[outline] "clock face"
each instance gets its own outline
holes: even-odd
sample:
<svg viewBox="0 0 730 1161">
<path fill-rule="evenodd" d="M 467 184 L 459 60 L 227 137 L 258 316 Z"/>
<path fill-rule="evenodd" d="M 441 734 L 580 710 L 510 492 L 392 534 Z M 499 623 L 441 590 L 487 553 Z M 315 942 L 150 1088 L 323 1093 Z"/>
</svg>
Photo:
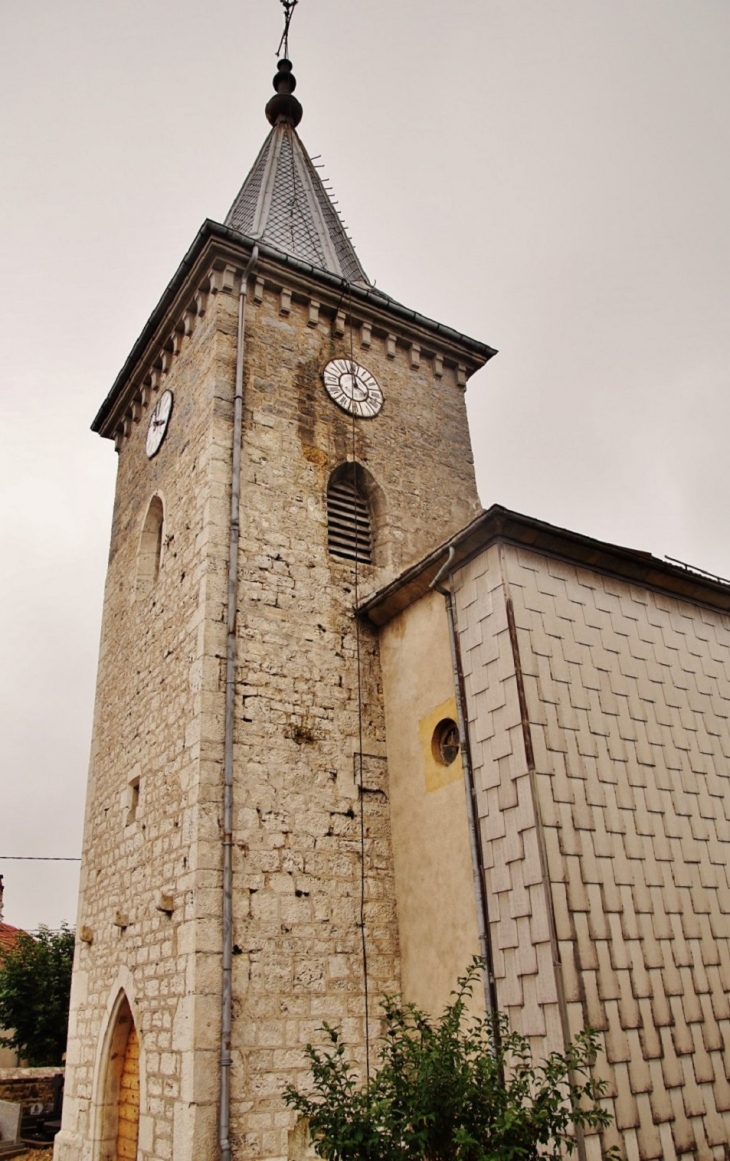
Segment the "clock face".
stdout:
<svg viewBox="0 0 730 1161">
<path fill-rule="evenodd" d="M 148 458 L 152 458 L 158 451 L 163 441 L 168 427 L 172 409 L 173 397 L 171 390 L 165 390 L 159 399 L 150 417 L 146 440 L 146 451 Z"/>
<path fill-rule="evenodd" d="M 373 375 L 363 367 L 350 359 L 335 359 L 328 363 L 323 372 L 323 378 L 326 391 L 337 405 L 348 413 L 357 417 L 372 418 L 381 410 L 384 400 L 383 394 Z"/>
</svg>

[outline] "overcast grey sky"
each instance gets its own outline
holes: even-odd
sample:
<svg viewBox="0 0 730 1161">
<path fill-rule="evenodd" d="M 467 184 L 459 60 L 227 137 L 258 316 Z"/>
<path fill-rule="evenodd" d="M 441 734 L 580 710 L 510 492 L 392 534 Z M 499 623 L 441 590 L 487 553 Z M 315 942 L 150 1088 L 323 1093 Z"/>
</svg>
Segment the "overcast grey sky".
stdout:
<svg viewBox="0 0 730 1161">
<path fill-rule="evenodd" d="M 290 46 L 305 114 L 299 133 L 311 154 L 321 154 L 364 267 L 381 288 L 418 310 L 498 347 L 500 354 L 470 384 L 468 398 L 481 497 L 594 536 L 669 555 L 730 577 L 727 440 L 730 417 L 730 3 L 712 0 L 301 0 L 294 16 Z M 222 220 L 268 130 L 262 109 L 270 94 L 281 22 L 278 0 L 0 0 L 0 253 L 3 422 L 0 426 L 2 769 L 0 780 L 0 855 L 79 854 L 101 606 L 116 460 L 112 445 L 89 432 L 89 422 L 204 217 Z M 26 927 L 75 919 L 77 872 L 75 865 L 0 861 L 6 884 L 6 921 Z"/>
</svg>

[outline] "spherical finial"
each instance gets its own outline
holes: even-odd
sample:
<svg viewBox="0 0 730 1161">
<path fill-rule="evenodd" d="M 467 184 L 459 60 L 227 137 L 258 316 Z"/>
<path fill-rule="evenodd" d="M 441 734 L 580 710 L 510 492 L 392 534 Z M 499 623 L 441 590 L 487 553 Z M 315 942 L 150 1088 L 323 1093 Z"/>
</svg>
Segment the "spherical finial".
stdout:
<svg viewBox="0 0 730 1161">
<path fill-rule="evenodd" d="M 296 87 L 296 79 L 292 72 L 292 62 L 285 58 L 278 61 L 278 70 L 272 82 L 274 88 L 277 93 L 283 92 L 288 93 L 292 93 Z"/>
<path fill-rule="evenodd" d="M 292 63 L 287 59 L 283 59 L 278 62 L 278 70 L 272 81 L 276 94 L 267 104 L 265 110 L 267 118 L 272 126 L 282 123 L 290 123 L 295 127 L 300 123 L 303 113 L 301 104 L 293 94 L 296 84 L 296 79 L 292 72 Z"/>
</svg>

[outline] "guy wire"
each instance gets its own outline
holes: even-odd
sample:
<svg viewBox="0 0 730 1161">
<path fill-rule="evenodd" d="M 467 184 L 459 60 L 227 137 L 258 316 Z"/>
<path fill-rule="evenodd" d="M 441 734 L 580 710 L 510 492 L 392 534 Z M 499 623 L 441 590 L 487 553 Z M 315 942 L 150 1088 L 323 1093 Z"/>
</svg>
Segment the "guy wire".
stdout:
<svg viewBox="0 0 730 1161">
<path fill-rule="evenodd" d="M 365 1024 L 366 1076 L 369 1082 L 370 1076 L 369 984 L 368 975 L 367 941 L 365 919 L 365 899 L 366 889 L 363 751 L 363 710 L 360 620 L 357 611 L 359 603 L 359 528 L 357 499 L 358 493 L 358 470 L 356 434 L 356 419 L 353 413 L 352 422 L 353 483 L 355 492 L 355 535 L 354 590 L 358 723 L 358 771 L 360 850 L 360 926 L 363 969 Z M 350 362 L 354 363 L 353 320 L 351 288 L 348 283 L 349 314 Z"/>
</svg>

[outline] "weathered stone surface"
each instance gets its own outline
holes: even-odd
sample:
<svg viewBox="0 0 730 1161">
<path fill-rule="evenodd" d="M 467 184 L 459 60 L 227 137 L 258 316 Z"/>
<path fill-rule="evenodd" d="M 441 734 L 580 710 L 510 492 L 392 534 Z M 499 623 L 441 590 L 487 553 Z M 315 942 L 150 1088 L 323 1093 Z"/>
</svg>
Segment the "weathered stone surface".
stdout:
<svg viewBox="0 0 730 1161">
<path fill-rule="evenodd" d="M 246 306 L 234 761 L 233 1143 L 236 1156 L 284 1157 L 295 1118 L 282 1106 L 281 1091 L 304 1066 L 303 1048 L 323 1019 L 340 1024 L 361 1057 L 365 1033 L 360 911 L 362 804 L 365 883 L 364 912 L 373 1033 L 379 996 L 400 986 L 380 669 L 375 631 L 353 619 L 355 596 L 383 582 L 473 516 L 478 507 L 465 412 L 455 361 L 436 378 L 420 332 L 391 334 L 360 322 L 332 337 L 337 304 L 327 286 L 312 301 L 294 285 L 281 314 L 282 294 L 268 273 Z M 233 278 L 222 272 L 193 328 L 182 328 L 139 402 L 140 416 L 117 440 L 120 453 L 104 609 L 78 921 L 93 932 L 93 942 L 77 944 L 69 1044 L 66 1113 L 56 1148 L 58 1161 L 92 1157 L 106 1070 L 103 1044 L 115 997 L 125 989 L 140 1040 L 139 1158 L 205 1159 L 216 1155 L 221 993 L 221 826 L 230 476 L 239 268 Z M 330 472 L 352 458 L 364 466 L 373 511 L 374 564 L 355 567 L 327 552 L 326 488 Z M 353 422 L 325 394 L 320 375 L 329 358 L 349 355 L 353 345 L 386 394 L 377 419 Z M 137 560 L 144 522 L 155 494 L 165 505 L 159 573 L 152 586 L 137 586 Z M 144 446 L 149 413 L 164 388 L 174 391 L 173 417 L 159 453 L 149 461 Z M 362 750 L 364 794 L 358 790 Z"/>
</svg>

